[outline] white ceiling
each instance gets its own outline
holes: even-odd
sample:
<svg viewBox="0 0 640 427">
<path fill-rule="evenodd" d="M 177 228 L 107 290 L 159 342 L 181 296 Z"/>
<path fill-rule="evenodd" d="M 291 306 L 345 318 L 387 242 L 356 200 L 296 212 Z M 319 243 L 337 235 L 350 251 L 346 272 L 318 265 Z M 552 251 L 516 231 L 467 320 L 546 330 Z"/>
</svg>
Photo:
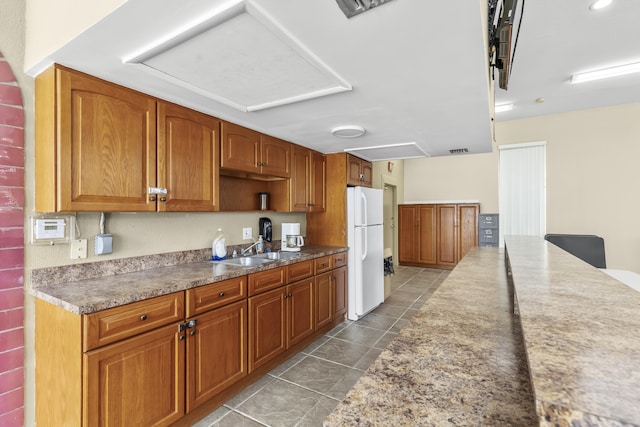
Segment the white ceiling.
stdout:
<svg viewBox="0 0 640 427">
<path fill-rule="evenodd" d="M 492 151 L 492 98 L 483 25 L 485 5 L 482 0 L 433 2 L 421 0 L 393 0 L 347 20 L 335 0 L 181 0 L 129 0 L 118 9 L 34 67 L 34 71 L 52 61 L 325 153 L 352 150 L 371 161 L 425 154 L 432 156 L 449 155 L 449 149 L 467 148 L 471 154 Z M 640 62 L 640 0 L 618 0 L 608 9 L 594 13 L 588 11 L 589 0 L 538 0 L 525 3 L 523 22 L 508 91 L 496 89 L 496 103 L 515 102 L 513 111 L 497 114 L 497 121 L 614 104 L 639 101 L 639 77 L 624 77 L 608 83 L 598 82 L 568 86 L 568 80 L 572 72 L 634 59 Z M 237 26 L 215 34 L 203 32 L 201 26 L 211 29 L 217 12 L 231 5 L 245 9 L 242 18 L 254 18 L 273 32 L 271 37 L 249 27 Z M 330 133 L 332 128 L 347 125 L 363 126 L 367 132 L 359 138 L 337 138 Z M 267 38 L 283 42 L 267 55 Z M 181 33 L 189 36 L 186 43 L 175 45 Z M 193 40 L 203 39 L 201 55 Z M 398 149 L 371 148 L 399 144 Z M 158 54 L 157 46 L 171 46 Z M 544 96 L 544 104 L 534 101 Z M 230 102 L 235 97 L 243 102 Z"/>
</svg>

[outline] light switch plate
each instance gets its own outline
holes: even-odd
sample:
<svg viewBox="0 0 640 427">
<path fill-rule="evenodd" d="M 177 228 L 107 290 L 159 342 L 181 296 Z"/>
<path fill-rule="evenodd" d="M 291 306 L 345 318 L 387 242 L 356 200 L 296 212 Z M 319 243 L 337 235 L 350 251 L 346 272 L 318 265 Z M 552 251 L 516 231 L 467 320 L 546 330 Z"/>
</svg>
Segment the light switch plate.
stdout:
<svg viewBox="0 0 640 427">
<path fill-rule="evenodd" d="M 250 227 L 247 227 L 243 228 L 243 240 L 252 239 L 252 228 Z"/>
<path fill-rule="evenodd" d="M 73 259 L 87 259 L 87 239 L 75 239 L 71 241 L 70 258 Z"/>
</svg>

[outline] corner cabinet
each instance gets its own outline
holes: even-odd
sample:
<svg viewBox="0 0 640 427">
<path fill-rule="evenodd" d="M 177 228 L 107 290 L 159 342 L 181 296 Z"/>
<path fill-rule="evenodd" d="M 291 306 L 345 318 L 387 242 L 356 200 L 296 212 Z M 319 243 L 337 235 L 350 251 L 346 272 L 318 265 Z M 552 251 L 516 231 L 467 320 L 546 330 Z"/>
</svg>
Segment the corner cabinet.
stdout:
<svg viewBox="0 0 640 427">
<path fill-rule="evenodd" d="M 414 205 L 399 205 L 398 209 L 399 217 L 399 263 L 406 265 L 417 265 L 436 266 L 446 268 L 452 268 L 463 258 L 471 247 L 477 246 L 478 238 L 477 220 L 479 212 L 479 204 L 416 204 Z"/>
<path fill-rule="evenodd" d="M 157 211 L 217 211 L 217 174 L 219 135 L 219 120 L 191 110 L 157 100 L 149 96 L 55 64 L 36 78 L 36 211 L 43 212 L 71 211 L 75 212 L 124 211 L 146 212 Z M 153 188 L 167 188 L 167 194 L 150 194 Z"/>
</svg>

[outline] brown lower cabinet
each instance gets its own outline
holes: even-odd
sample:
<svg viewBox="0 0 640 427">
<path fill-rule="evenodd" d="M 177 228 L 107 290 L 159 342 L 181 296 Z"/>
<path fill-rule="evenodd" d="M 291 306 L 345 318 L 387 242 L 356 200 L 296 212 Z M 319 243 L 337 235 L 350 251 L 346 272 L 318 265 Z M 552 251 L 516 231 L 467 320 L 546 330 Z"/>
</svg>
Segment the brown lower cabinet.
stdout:
<svg viewBox="0 0 640 427">
<path fill-rule="evenodd" d="M 422 265 L 452 268 L 463 258 L 471 247 L 477 246 L 478 238 L 478 225 L 479 204 L 469 203 L 465 204 L 414 204 L 398 206 L 399 220 L 399 263 L 405 265 Z"/>
<path fill-rule="evenodd" d="M 36 421 L 39 426 L 155 426 L 188 425 L 221 404 L 275 365 L 289 357 L 343 319 L 346 311 L 346 252 L 324 257 L 320 263 L 311 260 L 219 282 L 85 315 L 78 315 L 40 299 L 36 299 Z M 321 293 L 329 295 L 330 300 L 323 299 L 323 306 L 328 306 L 333 321 L 318 322 L 318 283 L 324 283 Z M 329 269 L 317 276 L 314 269 L 319 265 Z"/>
</svg>

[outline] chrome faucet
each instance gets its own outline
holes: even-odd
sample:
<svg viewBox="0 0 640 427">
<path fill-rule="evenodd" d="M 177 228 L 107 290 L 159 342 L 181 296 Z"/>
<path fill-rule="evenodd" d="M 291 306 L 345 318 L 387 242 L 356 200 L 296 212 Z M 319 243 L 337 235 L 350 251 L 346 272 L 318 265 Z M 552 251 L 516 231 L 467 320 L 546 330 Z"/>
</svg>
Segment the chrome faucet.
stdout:
<svg viewBox="0 0 640 427">
<path fill-rule="evenodd" d="M 256 242 L 255 240 L 254 243 L 248 247 L 242 250 L 241 252 L 241 256 L 245 256 L 247 253 L 251 254 L 252 252 L 252 248 L 258 244 L 257 240 Z M 253 238 L 252 239 L 253 241 Z"/>
</svg>

